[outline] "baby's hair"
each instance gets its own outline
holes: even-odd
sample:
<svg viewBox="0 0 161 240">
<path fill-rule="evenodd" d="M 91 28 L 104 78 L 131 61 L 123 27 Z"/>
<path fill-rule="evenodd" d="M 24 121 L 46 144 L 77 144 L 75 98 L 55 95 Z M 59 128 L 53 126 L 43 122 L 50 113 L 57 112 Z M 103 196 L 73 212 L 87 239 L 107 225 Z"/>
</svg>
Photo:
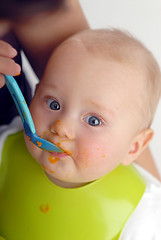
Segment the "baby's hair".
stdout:
<svg viewBox="0 0 161 240">
<path fill-rule="evenodd" d="M 85 30 L 79 33 L 71 38 L 81 42 L 89 53 L 93 54 L 96 57 L 104 57 L 109 60 L 114 60 L 124 64 L 124 63 L 139 70 L 142 75 L 144 76 L 145 82 L 141 84 L 145 87 L 141 92 L 140 97 L 136 97 L 137 103 L 134 103 L 132 107 L 136 106 L 135 107 L 140 117 L 141 115 L 142 123 L 141 129 L 150 127 L 155 113 L 156 109 L 161 93 L 161 74 L 159 66 L 152 54 L 140 41 L 133 37 L 130 33 L 116 29 L 100 29 L 96 30 Z"/>
</svg>

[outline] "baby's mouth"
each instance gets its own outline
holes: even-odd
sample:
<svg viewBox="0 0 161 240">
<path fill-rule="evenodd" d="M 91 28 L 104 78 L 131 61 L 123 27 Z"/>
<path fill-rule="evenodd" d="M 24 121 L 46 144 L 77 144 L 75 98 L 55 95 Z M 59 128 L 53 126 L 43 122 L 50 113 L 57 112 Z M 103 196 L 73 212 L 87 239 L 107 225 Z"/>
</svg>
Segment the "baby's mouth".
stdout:
<svg viewBox="0 0 161 240">
<path fill-rule="evenodd" d="M 53 157 L 60 158 L 65 157 L 70 155 L 71 156 L 72 155 L 70 151 L 66 150 L 65 150 L 61 147 L 61 143 L 60 142 L 56 143 L 48 139 L 47 140 L 54 144 L 62 150 L 62 152 L 50 152 L 50 155 L 55 156 Z"/>
<path fill-rule="evenodd" d="M 68 156 L 69 155 L 65 152 L 60 153 L 56 152 L 50 152 L 51 155 L 57 158 L 60 158 Z"/>
</svg>

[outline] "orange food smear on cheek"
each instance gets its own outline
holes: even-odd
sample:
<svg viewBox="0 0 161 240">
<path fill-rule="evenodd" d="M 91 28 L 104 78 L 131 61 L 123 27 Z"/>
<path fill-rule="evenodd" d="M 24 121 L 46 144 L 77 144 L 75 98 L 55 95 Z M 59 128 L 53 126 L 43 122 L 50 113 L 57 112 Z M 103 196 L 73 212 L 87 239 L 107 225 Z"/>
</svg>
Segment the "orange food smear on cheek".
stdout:
<svg viewBox="0 0 161 240">
<path fill-rule="evenodd" d="M 101 158 L 105 158 L 106 156 L 107 155 L 103 154 L 99 157 Z M 101 149 L 99 148 L 98 146 L 96 149 L 97 151 Z"/>
</svg>

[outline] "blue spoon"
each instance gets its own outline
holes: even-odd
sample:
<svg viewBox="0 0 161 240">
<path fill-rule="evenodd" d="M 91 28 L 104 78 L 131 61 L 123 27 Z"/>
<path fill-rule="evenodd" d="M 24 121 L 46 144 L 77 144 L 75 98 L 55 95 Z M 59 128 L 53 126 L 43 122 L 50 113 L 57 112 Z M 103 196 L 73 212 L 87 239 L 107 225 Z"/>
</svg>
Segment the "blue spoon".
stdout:
<svg viewBox="0 0 161 240">
<path fill-rule="evenodd" d="M 62 150 L 52 143 L 42 138 L 37 135 L 33 121 L 28 107 L 26 102 L 18 85 L 16 81 L 12 76 L 4 75 L 5 79 L 6 85 L 8 88 L 14 101 L 20 116 L 24 127 L 25 133 L 31 140 L 36 146 L 42 149 L 52 152 L 63 152 L 63 150 Z"/>
</svg>

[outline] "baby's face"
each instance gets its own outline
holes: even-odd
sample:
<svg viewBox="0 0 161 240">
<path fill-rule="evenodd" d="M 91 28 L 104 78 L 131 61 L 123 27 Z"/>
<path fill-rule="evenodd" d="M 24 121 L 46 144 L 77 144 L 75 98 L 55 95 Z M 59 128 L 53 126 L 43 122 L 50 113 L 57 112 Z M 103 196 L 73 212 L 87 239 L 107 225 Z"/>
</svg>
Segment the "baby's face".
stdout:
<svg viewBox="0 0 161 240">
<path fill-rule="evenodd" d="M 128 155 L 132 146 L 133 139 L 135 135 L 137 126 L 137 118 L 133 112 L 133 108 L 132 104 L 136 97 L 133 93 L 134 84 L 137 73 L 126 65 L 122 65 L 113 61 L 108 61 L 103 58 L 97 58 L 90 55 L 81 44 L 65 44 L 57 51 L 55 56 L 52 56 L 43 79 L 30 106 L 31 113 L 34 121 L 37 133 L 42 137 L 52 142 L 64 150 L 64 154 L 52 153 L 39 149 L 26 138 L 26 142 L 29 150 L 33 156 L 41 165 L 46 173 L 53 182 L 64 187 L 76 187 L 97 179 L 103 176 L 112 170 L 121 163 L 127 162 Z"/>
</svg>

